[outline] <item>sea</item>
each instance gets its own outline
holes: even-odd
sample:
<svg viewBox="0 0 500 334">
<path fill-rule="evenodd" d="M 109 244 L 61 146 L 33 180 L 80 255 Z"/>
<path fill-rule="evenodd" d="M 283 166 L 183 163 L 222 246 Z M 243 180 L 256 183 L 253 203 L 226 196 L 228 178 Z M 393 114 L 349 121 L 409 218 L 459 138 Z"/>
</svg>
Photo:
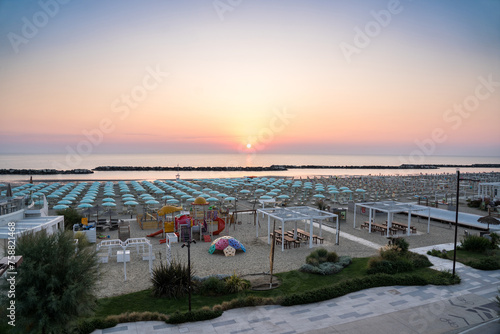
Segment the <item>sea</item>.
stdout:
<svg viewBox="0 0 500 334">
<path fill-rule="evenodd" d="M 467 165 L 478 164 L 500 164 L 500 157 L 421 156 L 416 158 L 393 155 L 340 155 L 274 154 L 241 153 L 229 154 L 208 154 L 93 154 L 81 156 L 67 154 L 0 154 L 0 169 L 56 169 L 60 170 L 79 169 L 93 169 L 99 166 L 130 166 L 195 167 L 210 166 L 214 167 L 235 166 L 249 167 L 279 165 L 315 165 L 338 166 L 397 166 L 410 163 Z M 408 175 L 431 174 L 456 173 L 456 168 L 443 168 L 426 170 L 418 169 L 402 169 L 337 168 L 333 169 L 291 169 L 284 171 L 264 171 L 258 172 L 236 171 L 95 171 L 91 174 L 32 175 L 34 182 L 59 182 L 101 180 L 142 180 L 175 179 L 177 174 L 183 179 L 216 178 L 236 178 L 248 176 L 303 177 L 322 176 L 391 175 Z M 29 180 L 30 175 L 0 175 L 0 182 L 21 182 Z M 500 172 L 500 168 L 462 168 L 460 173 Z"/>
</svg>

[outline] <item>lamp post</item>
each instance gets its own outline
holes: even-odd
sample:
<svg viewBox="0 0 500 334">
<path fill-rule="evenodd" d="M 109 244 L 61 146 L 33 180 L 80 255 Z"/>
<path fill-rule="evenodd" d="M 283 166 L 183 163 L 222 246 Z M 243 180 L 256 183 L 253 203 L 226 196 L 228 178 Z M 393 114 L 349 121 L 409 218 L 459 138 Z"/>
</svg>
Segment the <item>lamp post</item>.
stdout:
<svg viewBox="0 0 500 334">
<path fill-rule="evenodd" d="M 189 312 L 191 312 L 191 279 L 190 252 L 190 244 L 192 243 L 196 243 L 196 241 L 191 239 L 191 223 L 189 220 L 188 238 L 187 242 L 182 245 L 181 248 L 187 247 L 188 249 L 188 270 L 189 274 L 188 289 L 188 298 Z"/>
<path fill-rule="evenodd" d="M 453 265 L 453 269 L 452 273 L 453 277 L 455 277 L 456 257 L 457 240 L 458 228 L 458 223 L 459 203 L 459 197 L 460 177 L 460 171 L 461 170 L 457 169 L 457 186 L 456 203 L 456 207 L 455 228 L 454 248 Z M 461 180 L 472 181 L 478 181 L 480 180 L 470 179 L 463 179 Z"/>
<path fill-rule="evenodd" d="M 454 245 L 453 267 L 452 276 L 455 277 L 456 258 L 458 229 L 458 223 L 459 203 L 459 191 L 460 175 L 460 171 L 461 170 L 457 169 L 457 185 L 456 206 L 455 226 Z"/>
</svg>

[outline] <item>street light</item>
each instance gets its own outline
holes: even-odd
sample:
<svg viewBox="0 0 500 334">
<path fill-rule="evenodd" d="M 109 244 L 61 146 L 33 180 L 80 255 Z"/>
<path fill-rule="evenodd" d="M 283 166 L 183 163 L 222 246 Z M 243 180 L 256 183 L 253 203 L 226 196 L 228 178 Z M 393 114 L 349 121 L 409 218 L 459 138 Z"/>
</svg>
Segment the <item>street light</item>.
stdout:
<svg viewBox="0 0 500 334">
<path fill-rule="evenodd" d="M 460 175 L 460 171 L 461 170 L 457 169 L 457 185 L 456 206 L 455 226 L 454 245 L 453 267 L 452 276 L 455 277 L 456 258 L 458 229 L 458 223 L 459 203 L 459 191 Z"/>
<path fill-rule="evenodd" d="M 188 225 L 189 223 L 188 237 L 187 244 L 185 243 L 180 247 L 183 248 L 186 246 L 187 246 L 188 250 L 188 270 L 189 274 L 188 289 L 188 298 L 189 308 L 189 312 L 191 312 L 191 277 L 190 258 L 190 244 L 192 243 L 196 243 L 196 241 L 191 239 L 191 223 L 189 220 Z"/>
<path fill-rule="evenodd" d="M 458 228 L 458 223 L 459 203 L 459 197 L 460 177 L 460 171 L 461 170 L 457 169 L 457 186 L 456 203 L 456 207 L 455 228 L 454 248 L 453 265 L 453 269 L 452 274 L 454 278 L 455 276 L 456 259 L 456 255 Z M 471 179 L 463 179 L 461 180 L 472 181 L 477 181 L 479 180 Z"/>
</svg>

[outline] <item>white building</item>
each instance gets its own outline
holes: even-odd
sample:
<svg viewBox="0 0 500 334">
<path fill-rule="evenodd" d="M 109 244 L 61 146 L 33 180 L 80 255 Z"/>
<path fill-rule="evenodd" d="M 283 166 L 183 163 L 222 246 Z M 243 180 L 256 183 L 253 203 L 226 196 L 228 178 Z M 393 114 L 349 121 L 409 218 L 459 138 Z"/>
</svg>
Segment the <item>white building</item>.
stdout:
<svg viewBox="0 0 500 334">
<path fill-rule="evenodd" d="M 40 209 L 35 209 L 33 204 L 27 197 L 0 198 L 0 240 L 3 239 L 4 247 L 0 247 L 0 257 L 5 256 L 4 251 L 10 245 L 15 244 L 15 240 L 24 233 L 32 231 L 37 232 L 44 230 L 49 234 L 55 233 L 59 230 L 64 230 L 64 216 L 48 216 L 48 205 L 45 196 L 43 200 L 44 204 Z"/>
</svg>

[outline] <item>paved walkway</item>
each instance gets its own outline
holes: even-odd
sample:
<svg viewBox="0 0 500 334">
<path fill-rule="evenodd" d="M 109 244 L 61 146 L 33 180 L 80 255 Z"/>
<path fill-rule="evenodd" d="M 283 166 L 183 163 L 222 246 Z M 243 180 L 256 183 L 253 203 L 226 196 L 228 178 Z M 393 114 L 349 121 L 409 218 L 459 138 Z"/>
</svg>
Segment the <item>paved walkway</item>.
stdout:
<svg viewBox="0 0 500 334">
<path fill-rule="evenodd" d="M 492 301 L 497 294 L 500 281 L 500 271 L 479 271 L 458 263 L 456 269 L 462 280 L 461 285 L 449 286 L 403 286 L 381 287 L 361 291 L 338 298 L 318 303 L 288 307 L 274 306 L 251 307 L 225 311 L 221 317 L 208 321 L 171 325 L 160 322 L 141 322 L 120 324 L 113 328 L 93 331 L 97 334 L 104 333 L 130 334 L 135 333 L 278 333 L 284 334 L 303 333 L 457 333 L 463 331 L 469 333 L 500 333 L 496 302 Z M 452 270 L 452 261 L 429 256 L 437 270 Z M 430 249 L 452 249 L 454 244 L 444 244 L 431 247 L 411 249 L 418 253 L 425 253 Z M 481 327 L 475 327 L 484 323 Z"/>
</svg>

